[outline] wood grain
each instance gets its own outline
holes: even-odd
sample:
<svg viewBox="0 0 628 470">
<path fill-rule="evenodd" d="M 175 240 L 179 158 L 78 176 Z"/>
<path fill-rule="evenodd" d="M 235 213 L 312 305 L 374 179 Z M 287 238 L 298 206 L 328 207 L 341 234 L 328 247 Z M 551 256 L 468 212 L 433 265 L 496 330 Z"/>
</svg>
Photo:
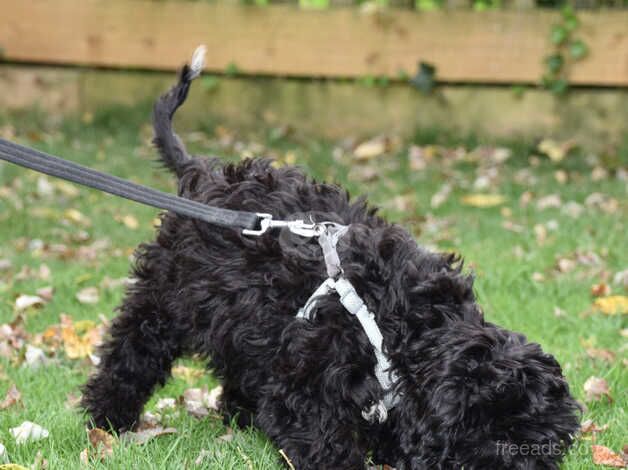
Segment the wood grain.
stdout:
<svg viewBox="0 0 628 470">
<path fill-rule="evenodd" d="M 424 13 L 405 11 L 364 14 L 355 8 L 320 11 L 301 11 L 294 7 L 277 5 L 263 8 L 199 2 L 153 2 L 141 0 L 0 0 L 0 43 L 7 61 L 171 70 L 181 65 L 197 45 L 203 43 L 208 46 L 207 69 L 222 72 L 232 63 L 243 73 L 282 76 L 323 77 L 396 76 L 401 70 L 413 74 L 420 60 L 436 65 L 438 79 L 447 82 L 483 83 L 537 83 L 543 72 L 542 60 L 551 50 L 548 36 L 552 24 L 558 20 L 558 13 L 544 11 L 496 12 L 447 11 Z M 576 84 L 628 86 L 628 11 L 580 13 L 581 26 L 577 34 L 589 45 L 589 55 L 570 69 L 569 81 Z"/>
</svg>

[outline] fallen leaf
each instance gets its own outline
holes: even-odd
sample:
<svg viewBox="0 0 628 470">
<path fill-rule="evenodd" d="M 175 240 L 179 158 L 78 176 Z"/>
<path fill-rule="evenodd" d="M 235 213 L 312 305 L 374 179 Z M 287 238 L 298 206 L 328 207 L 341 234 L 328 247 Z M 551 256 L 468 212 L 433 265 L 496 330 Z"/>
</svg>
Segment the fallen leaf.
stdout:
<svg viewBox="0 0 628 470">
<path fill-rule="evenodd" d="M 595 300 L 593 305 L 595 309 L 602 313 L 607 315 L 626 314 L 628 313 L 628 296 L 615 295 L 617 296 L 612 296 L 602 297 Z"/>
<path fill-rule="evenodd" d="M 603 465 L 618 468 L 625 468 L 626 464 L 621 456 L 610 449 L 604 446 L 594 444 L 591 446 L 593 461 L 596 465 Z"/>
<path fill-rule="evenodd" d="M 558 170 L 554 172 L 554 177 L 557 182 L 562 185 L 566 183 L 568 179 L 568 175 L 566 171 L 562 170 Z"/>
<path fill-rule="evenodd" d="M 79 460 L 81 464 L 81 465 L 86 467 L 89 466 L 89 452 L 87 448 L 84 448 L 79 455 Z"/>
<path fill-rule="evenodd" d="M 137 429 L 155 428 L 154 427 L 160 426 L 162 417 L 160 414 L 147 411 L 142 414 L 140 418 L 140 422 Z"/>
<path fill-rule="evenodd" d="M 29 344 L 26 346 L 25 359 L 25 364 L 29 367 L 35 369 L 39 367 L 48 363 L 48 359 L 42 349 L 36 347 Z"/>
<path fill-rule="evenodd" d="M 531 277 L 534 282 L 543 282 L 545 281 L 545 277 L 542 273 L 538 272 L 534 272 Z"/>
<path fill-rule="evenodd" d="M 139 228 L 139 223 L 137 219 L 134 216 L 130 215 L 125 215 L 121 217 L 120 216 L 119 221 L 122 223 L 128 228 L 132 230 L 135 230 Z"/>
<path fill-rule="evenodd" d="M 585 205 L 590 208 L 594 209 L 598 209 L 606 213 L 611 214 L 615 213 L 619 207 L 619 204 L 616 198 L 597 192 L 589 194 L 585 200 Z"/>
<path fill-rule="evenodd" d="M 502 228 L 509 231 L 516 233 L 521 233 L 525 231 L 525 227 L 521 225 L 515 223 L 510 220 L 506 220 L 502 222 Z"/>
<path fill-rule="evenodd" d="M 64 213 L 64 217 L 71 222 L 85 226 L 90 226 L 91 222 L 89 218 L 76 209 L 67 209 Z"/>
<path fill-rule="evenodd" d="M 78 292 L 76 295 L 78 301 L 83 304 L 95 304 L 99 302 L 100 298 L 98 289 L 95 287 L 86 287 Z"/>
<path fill-rule="evenodd" d="M 557 267 L 559 271 L 563 273 L 567 273 L 571 271 L 575 268 L 577 264 L 575 260 L 568 258 L 560 258 L 557 263 Z"/>
<path fill-rule="evenodd" d="M 103 430 L 98 428 L 93 428 L 88 431 L 88 439 L 92 448 L 96 450 L 95 458 L 102 460 L 112 455 L 113 453 L 113 446 L 115 442 L 114 437 L 110 434 Z"/>
<path fill-rule="evenodd" d="M 441 206 L 445 202 L 446 202 L 453 189 L 451 184 L 446 183 L 431 197 L 430 204 L 432 208 L 437 208 Z"/>
<path fill-rule="evenodd" d="M 178 365 L 172 368 L 172 373 L 173 377 L 185 380 L 187 383 L 192 384 L 205 375 L 205 370 L 199 368 L 195 368 L 182 365 Z"/>
<path fill-rule="evenodd" d="M 589 419 L 582 422 L 580 431 L 582 434 L 595 433 L 603 432 L 609 428 L 608 424 L 602 425 L 604 426 L 599 427 L 590 419 Z"/>
<path fill-rule="evenodd" d="M 77 197 L 80 193 L 79 189 L 74 185 L 69 183 L 62 180 L 56 180 L 54 183 L 55 188 L 59 190 L 65 197 L 73 198 Z"/>
<path fill-rule="evenodd" d="M 596 182 L 599 181 L 604 180 L 608 178 L 608 172 L 605 168 L 598 166 L 597 166 L 592 170 L 591 175 L 591 180 Z"/>
<path fill-rule="evenodd" d="M 591 295 L 595 297 L 602 297 L 609 296 L 611 292 L 610 285 L 609 287 L 607 283 L 602 282 L 601 283 L 595 284 L 591 287 Z"/>
<path fill-rule="evenodd" d="M 6 409 L 18 403 L 21 399 L 21 394 L 15 385 L 16 384 L 11 384 L 8 390 L 4 400 L 0 404 L 0 410 Z"/>
<path fill-rule="evenodd" d="M 503 204 L 506 200 L 504 196 L 497 194 L 471 194 L 464 196 L 461 200 L 464 205 L 481 208 L 485 208 L 497 206 Z"/>
<path fill-rule="evenodd" d="M 562 317 L 566 316 L 566 311 L 557 306 L 555 306 L 553 310 L 553 312 L 554 316 L 558 317 Z"/>
<path fill-rule="evenodd" d="M 54 292 L 54 288 L 51 286 L 45 286 L 47 287 L 38 288 L 36 292 L 38 296 L 42 298 L 44 301 L 48 302 L 52 300 Z"/>
<path fill-rule="evenodd" d="M 15 307 L 16 311 L 21 312 L 31 308 L 37 308 L 43 306 L 45 302 L 41 297 L 34 295 L 19 295 L 15 302 Z"/>
<path fill-rule="evenodd" d="M 96 346 L 100 344 L 102 337 L 102 330 L 93 321 L 87 320 L 81 321 L 74 323 L 68 315 L 62 314 L 61 319 L 60 332 L 66 356 L 70 359 L 78 359 L 88 357 L 92 354 Z"/>
<path fill-rule="evenodd" d="M 625 289 L 628 290 L 628 269 L 615 273 L 613 277 L 613 284 L 615 284 L 621 286 Z"/>
<path fill-rule="evenodd" d="M 220 401 L 222 396 L 223 390 L 223 386 L 217 386 L 210 391 L 208 396 L 204 399 L 204 403 L 207 408 L 211 410 L 218 411 L 220 406 Z"/>
<path fill-rule="evenodd" d="M 160 411 L 176 409 L 176 401 L 174 398 L 168 397 L 164 397 L 166 398 L 161 398 L 157 401 L 156 405 L 156 409 Z"/>
<path fill-rule="evenodd" d="M 150 440 L 157 437 L 164 435 L 177 433 L 176 429 L 171 427 L 165 428 L 158 426 L 157 427 L 144 429 L 136 432 L 127 432 L 122 434 L 120 437 L 129 442 L 139 445 L 144 444 Z"/>
<path fill-rule="evenodd" d="M 198 456 L 197 457 L 194 462 L 196 466 L 200 466 L 204 460 L 208 457 L 212 455 L 213 454 L 209 451 L 205 449 L 201 449 Z"/>
<path fill-rule="evenodd" d="M 612 398 L 610 394 L 610 389 L 606 380 L 598 377 L 592 376 L 587 379 L 583 386 L 585 395 L 587 401 L 595 401 L 600 400 L 603 396 L 607 396 L 608 400 L 612 402 Z"/>
<path fill-rule="evenodd" d="M 233 440 L 234 436 L 233 431 L 231 427 L 227 427 L 226 429 L 226 433 L 216 438 L 217 441 L 226 442 L 230 442 Z"/>
<path fill-rule="evenodd" d="M 386 152 L 389 148 L 390 144 L 390 140 L 385 137 L 380 136 L 364 142 L 357 146 L 354 150 L 354 155 L 357 160 L 368 160 L 379 156 Z"/>
<path fill-rule="evenodd" d="M 544 225 L 540 224 L 536 224 L 535 226 L 534 224 L 533 230 L 535 234 L 536 241 L 538 245 L 543 245 L 547 239 L 547 229 Z"/>
<path fill-rule="evenodd" d="M 552 195 L 545 196 L 537 200 L 536 206 L 538 210 L 544 210 L 550 208 L 559 208 L 563 205 L 560 196 L 557 194 L 550 194 Z"/>
<path fill-rule="evenodd" d="M 546 138 L 541 141 L 538 146 L 538 151 L 548 156 L 552 162 L 556 163 L 561 161 L 564 159 L 571 149 L 573 149 L 575 145 L 573 141 L 568 141 L 563 143 L 559 143 L 552 139 Z"/>
<path fill-rule="evenodd" d="M 8 259 L 0 259 L 0 272 L 7 271 L 11 269 L 12 267 L 12 262 Z"/>
<path fill-rule="evenodd" d="M 42 175 L 38 177 L 36 185 L 36 191 L 39 196 L 43 198 L 47 198 L 53 196 L 55 188 L 54 187 L 48 178 Z"/>
<path fill-rule="evenodd" d="M 569 201 L 563 205 L 561 209 L 561 213 L 568 216 L 573 218 L 577 218 L 581 216 L 585 209 L 582 205 L 574 201 Z"/>
<path fill-rule="evenodd" d="M 362 165 L 364 166 L 356 166 L 352 167 L 347 177 L 351 180 L 362 182 L 369 182 L 374 181 L 380 177 L 380 171 L 372 166 Z"/>
<path fill-rule="evenodd" d="M 9 464 L 4 464 L 0 465 L 0 470 L 29 470 L 28 468 L 21 465 L 12 463 L 7 463 Z"/>
<path fill-rule="evenodd" d="M 49 436 L 49 432 L 45 429 L 37 424 L 29 421 L 25 421 L 17 427 L 8 429 L 15 439 L 17 444 L 22 444 L 35 441 L 41 440 L 46 438 Z"/>
<path fill-rule="evenodd" d="M 615 360 L 615 353 L 607 349 L 587 348 L 586 352 L 589 357 L 611 363 Z"/>
</svg>

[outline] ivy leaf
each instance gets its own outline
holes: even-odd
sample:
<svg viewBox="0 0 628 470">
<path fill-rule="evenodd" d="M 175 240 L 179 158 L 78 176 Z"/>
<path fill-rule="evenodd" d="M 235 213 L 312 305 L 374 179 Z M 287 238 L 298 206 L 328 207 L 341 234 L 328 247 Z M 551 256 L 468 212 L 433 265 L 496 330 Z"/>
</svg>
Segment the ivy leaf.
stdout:
<svg viewBox="0 0 628 470">
<path fill-rule="evenodd" d="M 553 80 L 550 86 L 550 91 L 555 94 L 558 95 L 562 95 L 566 93 L 568 89 L 569 85 L 566 79 L 557 79 Z"/>
<path fill-rule="evenodd" d="M 562 68 L 564 64 L 564 58 L 561 53 L 556 53 L 546 57 L 545 61 L 549 72 L 554 75 L 558 73 Z"/>
<path fill-rule="evenodd" d="M 572 58 L 576 60 L 580 60 L 586 56 L 588 52 L 588 49 L 585 43 L 582 40 L 578 39 L 571 42 L 569 46 L 569 51 Z"/>
<path fill-rule="evenodd" d="M 432 92 L 435 85 L 435 80 L 436 68 L 434 65 L 424 62 L 420 62 L 419 64 L 417 73 L 410 81 L 411 84 L 422 92 L 428 94 Z"/>
<path fill-rule="evenodd" d="M 232 77 L 236 76 L 240 74 L 240 70 L 236 63 L 234 62 L 230 62 L 226 67 L 225 71 L 225 75 L 229 76 L 227 77 Z"/>
<path fill-rule="evenodd" d="M 568 31 L 566 29 L 563 25 L 553 25 L 551 32 L 551 40 L 553 44 L 558 45 L 563 44 L 566 40 L 568 35 Z"/>
</svg>

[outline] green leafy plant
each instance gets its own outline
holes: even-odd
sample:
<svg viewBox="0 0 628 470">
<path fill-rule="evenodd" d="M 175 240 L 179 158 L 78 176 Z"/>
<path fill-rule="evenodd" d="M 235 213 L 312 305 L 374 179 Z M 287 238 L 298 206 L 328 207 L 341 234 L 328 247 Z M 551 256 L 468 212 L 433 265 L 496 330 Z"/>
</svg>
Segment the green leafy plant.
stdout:
<svg viewBox="0 0 628 470">
<path fill-rule="evenodd" d="M 330 0 L 299 0 L 299 6 L 304 9 L 318 9 L 320 10 L 329 8 L 330 4 Z"/>
<path fill-rule="evenodd" d="M 580 22 L 574 10 L 571 6 L 566 6 L 561 11 L 561 18 L 560 22 L 553 25 L 550 32 L 550 40 L 554 48 L 553 52 L 544 58 L 544 74 L 542 78 L 542 86 L 557 95 L 562 95 L 566 93 L 569 87 L 568 78 L 568 70 L 573 63 L 583 59 L 588 53 L 588 48 L 586 44 L 581 38 L 574 37 L 580 25 Z"/>
<path fill-rule="evenodd" d="M 420 91 L 425 94 L 430 94 L 433 90 L 436 84 L 435 78 L 436 74 L 436 68 L 434 65 L 424 62 L 419 62 L 417 72 L 410 80 L 410 84 L 411 84 Z"/>
<path fill-rule="evenodd" d="M 231 62 L 226 66 L 225 71 L 225 75 L 232 77 L 236 76 L 240 74 L 240 70 L 236 63 L 235 62 Z"/>
</svg>

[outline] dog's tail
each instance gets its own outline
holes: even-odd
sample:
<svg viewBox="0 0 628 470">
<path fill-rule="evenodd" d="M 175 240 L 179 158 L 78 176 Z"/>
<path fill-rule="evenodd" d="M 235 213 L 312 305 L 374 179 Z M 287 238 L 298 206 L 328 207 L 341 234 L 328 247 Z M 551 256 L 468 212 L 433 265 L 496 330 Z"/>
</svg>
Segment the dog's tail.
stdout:
<svg viewBox="0 0 628 470">
<path fill-rule="evenodd" d="M 191 159 L 184 145 L 173 129 L 172 120 L 176 111 L 186 100 L 192 80 L 200 75 L 204 62 L 204 58 L 206 50 L 205 46 L 199 46 L 194 53 L 190 65 L 186 65 L 181 69 L 178 82 L 165 94 L 160 97 L 154 105 L 153 116 L 154 137 L 153 142 L 159 151 L 163 164 L 180 177 L 186 162 Z"/>
</svg>

